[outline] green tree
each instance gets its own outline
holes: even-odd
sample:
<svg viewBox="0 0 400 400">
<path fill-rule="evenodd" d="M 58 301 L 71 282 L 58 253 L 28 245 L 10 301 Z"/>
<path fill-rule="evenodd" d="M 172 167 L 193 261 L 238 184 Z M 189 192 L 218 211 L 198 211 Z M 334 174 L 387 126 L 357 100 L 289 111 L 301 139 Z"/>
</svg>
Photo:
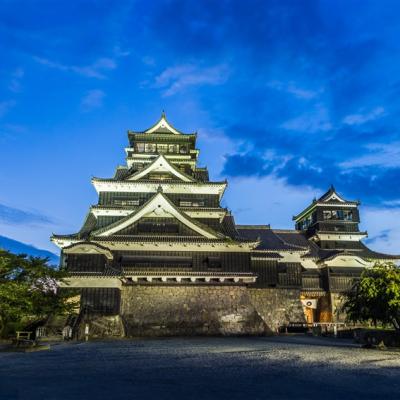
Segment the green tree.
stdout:
<svg viewBox="0 0 400 400">
<path fill-rule="evenodd" d="M 58 283 L 62 281 L 65 275 L 64 271 L 56 270 L 47 265 L 47 258 L 31 257 L 22 254 L 16 255 L 4 250 L 0 250 L 0 337 L 2 334 L 7 324 L 39 320 L 55 314 L 64 314 L 72 311 L 76 305 L 69 298 L 73 294 L 63 290 L 58 290 Z"/>
<path fill-rule="evenodd" d="M 397 331 L 400 331 L 400 268 L 392 263 L 377 263 L 371 268 L 364 270 L 359 280 L 355 282 L 351 290 L 346 293 L 344 298 L 343 309 L 346 312 L 348 320 L 354 322 L 372 322 L 375 326 L 379 322 L 383 324 L 392 324 Z"/>
</svg>

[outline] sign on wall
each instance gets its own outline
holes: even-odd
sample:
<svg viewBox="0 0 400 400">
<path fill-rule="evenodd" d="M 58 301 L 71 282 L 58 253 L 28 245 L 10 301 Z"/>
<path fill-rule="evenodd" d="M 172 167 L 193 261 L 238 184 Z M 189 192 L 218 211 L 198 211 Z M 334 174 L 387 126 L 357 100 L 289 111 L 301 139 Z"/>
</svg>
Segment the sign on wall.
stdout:
<svg viewBox="0 0 400 400">
<path fill-rule="evenodd" d="M 301 300 L 303 305 L 304 306 L 308 308 L 316 309 L 317 307 L 317 299 L 303 299 L 305 300 Z"/>
</svg>

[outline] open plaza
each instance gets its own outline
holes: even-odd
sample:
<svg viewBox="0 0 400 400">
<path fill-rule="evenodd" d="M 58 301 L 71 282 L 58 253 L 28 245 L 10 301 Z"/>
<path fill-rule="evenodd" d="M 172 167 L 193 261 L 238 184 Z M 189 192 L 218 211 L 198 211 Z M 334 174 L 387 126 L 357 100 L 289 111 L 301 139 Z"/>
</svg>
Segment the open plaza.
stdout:
<svg viewBox="0 0 400 400">
<path fill-rule="evenodd" d="M 364 349 L 350 340 L 301 336 L 283 336 L 279 337 L 193 338 L 147 339 L 131 340 L 74 342 L 65 342 L 51 345 L 51 350 L 32 353 L 0 352 L 0 400 L 28 399 L 32 400 L 137 399 L 288 399 L 398 399 L 400 392 L 400 352 L 391 350 L 378 350 Z"/>
</svg>

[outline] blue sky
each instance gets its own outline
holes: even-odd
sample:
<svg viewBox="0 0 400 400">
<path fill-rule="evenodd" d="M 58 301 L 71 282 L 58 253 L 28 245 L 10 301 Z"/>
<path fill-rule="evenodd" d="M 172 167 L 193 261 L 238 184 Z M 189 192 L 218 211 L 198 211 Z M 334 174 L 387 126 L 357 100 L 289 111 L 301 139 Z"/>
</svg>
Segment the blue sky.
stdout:
<svg viewBox="0 0 400 400">
<path fill-rule="evenodd" d="M 346 198 L 362 200 L 362 228 L 369 230 L 368 245 L 377 250 L 400 253 L 400 104 L 397 100 L 400 92 L 400 24 L 398 20 L 400 6 L 397 1 L 232 1 L 12 1 L 0 1 L 0 234 L 55 251 L 48 239 L 51 233 L 72 233 L 79 229 L 90 204 L 96 203 L 96 193 L 90 182 L 90 176 L 111 177 L 116 165 L 124 163 L 124 148 L 127 144 L 126 129 L 145 129 L 153 124 L 164 109 L 170 122 L 183 131 L 198 131 L 202 165 L 208 165 L 212 179 L 228 178 L 229 186 L 223 202 L 234 211 L 238 223 L 270 223 L 277 228 L 292 228 L 291 217 L 333 184 Z"/>
</svg>

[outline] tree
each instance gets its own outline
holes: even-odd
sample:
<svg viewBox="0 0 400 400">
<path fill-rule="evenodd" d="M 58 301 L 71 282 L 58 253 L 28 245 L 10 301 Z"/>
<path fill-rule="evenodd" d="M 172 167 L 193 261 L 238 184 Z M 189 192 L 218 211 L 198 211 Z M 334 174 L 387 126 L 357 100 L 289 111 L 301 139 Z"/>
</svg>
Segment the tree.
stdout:
<svg viewBox="0 0 400 400">
<path fill-rule="evenodd" d="M 351 290 L 346 293 L 342 309 L 346 312 L 348 320 L 354 322 L 365 322 L 372 321 L 375 326 L 379 322 L 383 324 L 392 324 L 397 331 L 400 331 L 400 268 L 392 263 L 377 263 L 371 268 L 364 270 L 359 280 L 355 282 Z"/>
<path fill-rule="evenodd" d="M 64 271 L 57 270 L 47 265 L 48 259 L 37 257 L 29 257 L 22 254 L 16 255 L 4 250 L 0 250 L 0 337 L 2 334 L 7 324 L 28 321 L 35 321 L 43 319 L 54 314 L 64 314 L 72 311 L 77 304 L 69 301 L 72 294 L 65 291 L 58 290 L 58 283 L 62 281 L 65 275 Z"/>
</svg>

